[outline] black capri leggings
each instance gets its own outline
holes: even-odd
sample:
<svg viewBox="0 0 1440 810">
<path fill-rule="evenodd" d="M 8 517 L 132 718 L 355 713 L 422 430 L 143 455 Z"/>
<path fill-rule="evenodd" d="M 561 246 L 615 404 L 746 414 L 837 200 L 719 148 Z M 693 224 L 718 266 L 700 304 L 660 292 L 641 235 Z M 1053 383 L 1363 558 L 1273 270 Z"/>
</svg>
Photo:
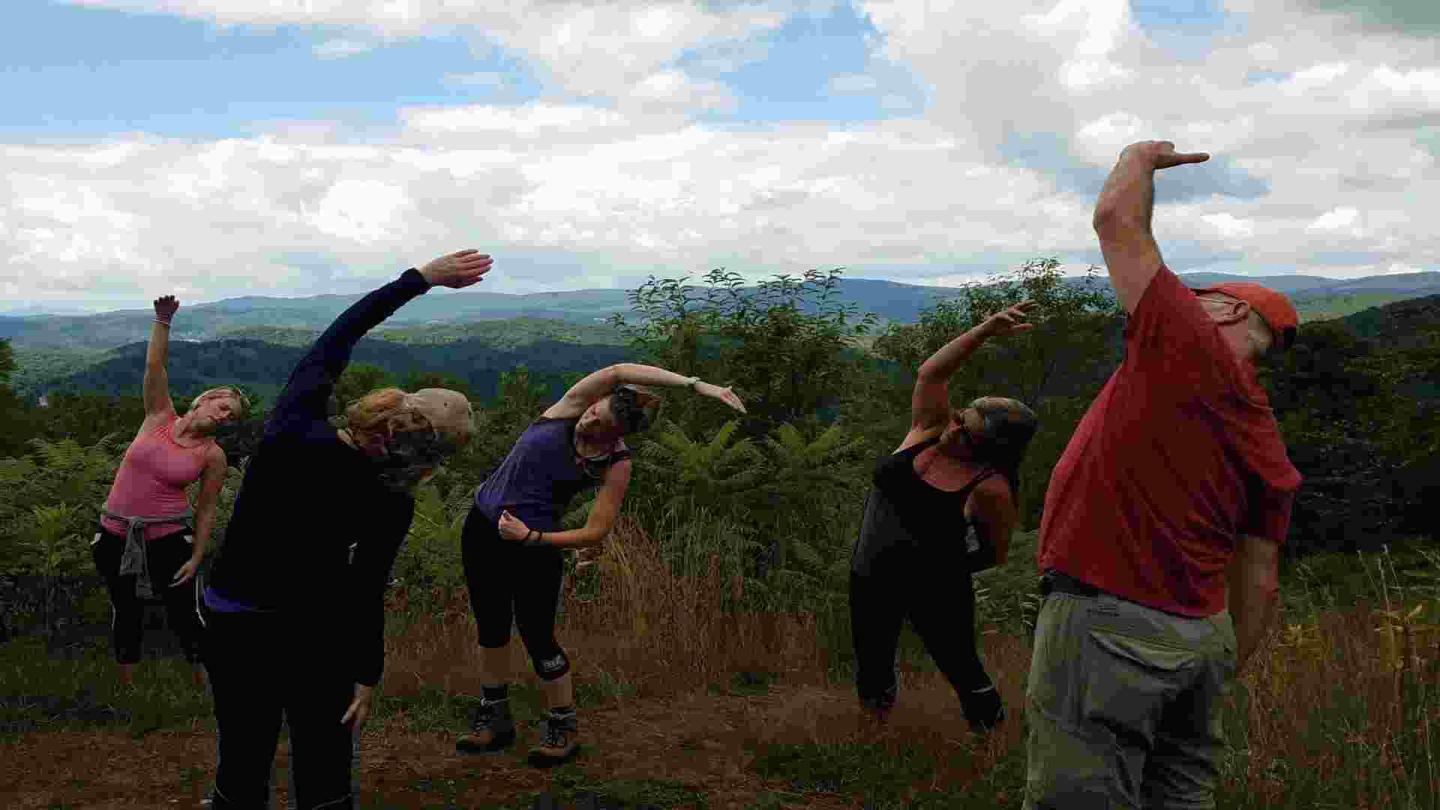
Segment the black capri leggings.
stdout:
<svg viewBox="0 0 1440 810">
<path fill-rule="evenodd" d="M 898 691 L 898 645 L 903 623 L 908 617 L 932 659 L 964 702 L 969 702 L 972 691 L 992 685 L 977 650 L 975 630 L 975 603 L 972 579 L 960 560 L 940 547 L 927 549 L 896 548 L 872 566 L 870 574 L 850 574 L 850 603 L 857 689 L 862 704 L 872 708 L 887 708 L 893 705 Z"/>
<path fill-rule="evenodd" d="M 535 671 L 542 680 L 554 681 L 570 671 L 570 662 L 555 638 L 555 622 L 564 571 L 562 552 L 555 547 L 528 547 L 500 538 L 497 527 L 473 506 L 462 529 L 462 560 L 480 646 L 493 649 L 504 647 L 510 638 L 512 623 L 517 627 Z"/>
<path fill-rule="evenodd" d="M 201 628 L 197 614 L 196 583 L 194 579 L 176 588 L 170 584 L 179 568 L 191 557 L 193 546 L 190 531 L 184 529 L 150 540 L 143 540 L 153 590 L 163 601 L 171 630 L 179 636 L 186 661 L 193 664 L 201 659 Z M 118 574 L 126 539 L 105 529 L 102 524 L 91 544 L 91 552 L 98 572 L 104 577 L 112 606 L 111 644 L 113 656 L 118 663 L 132 664 L 140 661 L 143 629 L 143 604 L 135 594 L 136 576 Z"/>
</svg>

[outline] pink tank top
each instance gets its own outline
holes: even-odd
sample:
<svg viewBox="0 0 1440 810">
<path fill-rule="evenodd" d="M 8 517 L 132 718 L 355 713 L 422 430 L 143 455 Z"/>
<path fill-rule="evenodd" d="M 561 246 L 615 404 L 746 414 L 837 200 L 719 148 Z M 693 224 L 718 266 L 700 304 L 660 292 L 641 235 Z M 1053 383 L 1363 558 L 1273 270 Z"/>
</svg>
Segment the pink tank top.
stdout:
<svg viewBox="0 0 1440 810">
<path fill-rule="evenodd" d="M 175 442 L 172 432 L 178 417 L 172 416 L 169 420 L 137 437 L 127 449 L 107 499 L 105 510 L 130 517 L 157 517 L 183 513 L 190 506 L 184 490 L 201 477 L 210 441 L 195 447 L 183 447 Z M 174 525 L 157 525 L 144 528 L 146 541 L 177 531 Z M 102 526 L 123 537 L 127 529 L 123 522 L 102 517 Z"/>
</svg>

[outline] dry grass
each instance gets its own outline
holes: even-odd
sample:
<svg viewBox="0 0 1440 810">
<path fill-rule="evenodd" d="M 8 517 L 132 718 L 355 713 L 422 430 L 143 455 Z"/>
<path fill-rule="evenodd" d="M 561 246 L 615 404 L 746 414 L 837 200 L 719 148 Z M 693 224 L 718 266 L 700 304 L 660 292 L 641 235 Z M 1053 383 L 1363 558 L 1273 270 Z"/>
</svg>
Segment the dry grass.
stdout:
<svg viewBox="0 0 1440 810">
<path fill-rule="evenodd" d="M 964 723 L 950 690 L 936 672 L 903 671 L 901 708 L 890 728 L 880 731 L 860 724 L 850 683 L 829 681 L 830 663 L 813 614 L 736 613 L 720 610 L 723 595 L 738 599 L 742 582 L 723 580 L 713 559 L 708 575 L 678 578 L 664 563 L 656 540 L 626 523 L 596 561 L 602 576 L 598 597 L 587 601 L 569 599 L 560 639 L 574 659 L 578 684 L 600 680 L 632 686 L 636 698 L 681 701 L 713 684 L 728 684 L 735 672 L 773 673 L 784 703 L 766 699 L 764 712 L 725 733 L 750 745 L 919 745 L 938 763 L 928 789 L 968 786 L 1008 758 L 1024 757 L 1020 722 L 977 749 L 964 740 Z M 1228 720 L 1231 747 L 1222 770 L 1227 806 L 1427 807 L 1440 790 L 1434 735 L 1440 731 L 1440 631 L 1434 602 L 1400 600 L 1379 608 L 1364 604 L 1281 625 L 1234 690 Z M 387 690 L 397 695 L 433 683 L 449 692 L 475 695 L 473 624 L 463 601 L 422 622 L 392 642 Z M 1002 633 L 983 635 L 986 660 L 1010 706 L 1023 707 L 1023 682 L 1029 659 L 1028 640 Z M 515 644 L 514 678 L 529 680 L 529 663 Z M 1018 784 L 997 787 L 1000 797 L 1014 797 Z"/>
<path fill-rule="evenodd" d="M 725 578 L 713 558 L 708 572 L 695 578 L 672 575 L 655 540 L 627 523 L 593 563 L 601 581 L 590 600 L 569 593 L 559 636 L 575 662 L 576 691 L 589 696 L 581 724 L 586 753 L 567 774 L 528 769 L 521 758 L 478 761 L 453 754 L 453 734 L 463 726 L 464 698 L 479 695 L 474 627 L 464 595 L 417 618 L 389 642 L 382 702 L 365 734 L 362 781 L 367 807 L 529 807 L 527 797 L 541 791 L 573 796 L 578 785 L 667 796 L 661 806 L 699 806 L 678 796 L 706 796 L 709 808 L 856 807 L 1019 807 L 1024 770 L 1023 684 L 1029 661 L 1028 639 L 1000 631 L 982 635 L 983 653 L 1015 720 L 980 743 L 968 738 L 958 702 L 938 672 L 904 667 L 900 703 L 888 727 L 871 726 L 859 713 L 852 686 L 823 644 L 822 618 L 812 614 L 729 612 L 719 606 L 737 602 L 742 583 Z M 1440 785 L 1434 738 L 1440 728 L 1440 605 L 1433 591 L 1378 589 L 1376 601 L 1289 616 L 1236 685 L 1226 717 L 1229 746 L 1221 765 L 1220 808 L 1435 808 Z M 0 751 L 1 805 L 40 808 L 113 799 L 113 806 L 160 806 L 159 798 L 192 795 L 211 777 L 213 734 L 202 725 L 209 711 L 157 690 L 148 709 L 166 731 L 138 740 L 122 730 L 37 731 L 4 741 Z M 14 660 L 10 675 L 32 693 L 47 683 L 66 696 L 107 672 L 106 663 Z M 81 775 L 74 764 L 101 745 L 128 764 Z M 515 683 L 534 682 L 520 643 L 511 668 Z M 401 593 L 392 610 L 421 614 Z M 521 748 L 533 741 L 534 725 L 524 717 Z M 756 674 L 747 685 L 736 673 Z"/>
</svg>

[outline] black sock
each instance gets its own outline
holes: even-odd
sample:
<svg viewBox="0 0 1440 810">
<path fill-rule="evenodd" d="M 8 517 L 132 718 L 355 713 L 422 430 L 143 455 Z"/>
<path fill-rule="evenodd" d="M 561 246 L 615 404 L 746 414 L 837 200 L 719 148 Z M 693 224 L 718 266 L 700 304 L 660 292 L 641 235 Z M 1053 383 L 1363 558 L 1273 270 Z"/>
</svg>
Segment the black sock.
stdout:
<svg viewBox="0 0 1440 810">
<path fill-rule="evenodd" d="M 508 685 L 502 685 L 493 687 L 482 685 L 482 697 L 486 702 L 493 703 L 508 699 Z"/>
</svg>

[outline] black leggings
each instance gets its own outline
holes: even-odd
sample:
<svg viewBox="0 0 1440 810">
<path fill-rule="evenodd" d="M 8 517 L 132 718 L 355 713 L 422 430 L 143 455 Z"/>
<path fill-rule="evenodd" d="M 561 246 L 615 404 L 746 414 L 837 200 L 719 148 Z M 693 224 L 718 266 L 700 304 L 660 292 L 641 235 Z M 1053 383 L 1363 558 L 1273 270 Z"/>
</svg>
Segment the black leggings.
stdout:
<svg viewBox="0 0 1440 810">
<path fill-rule="evenodd" d="M 196 584 L 194 579 L 178 587 L 170 586 L 175 574 L 191 556 L 193 547 L 189 530 L 181 530 L 150 540 L 143 540 L 152 587 L 165 606 L 170 627 L 179 637 L 186 660 L 193 664 L 200 660 L 201 630 L 197 615 Z M 107 530 L 102 525 L 90 546 L 97 571 L 104 577 L 112 606 L 111 650 L 117 663 L 132 664 L 140 661 L 143 630 L 143 603 L 135 594 L 136 576 L 118 574 L 126 539 Z"/>
<path fill-rule="evenodd" d="M 875 563 L 868 575 L 850 574 L 850 604 L 857 690 L 862 704 L 875 709 L 893 706 L 898 689 L 898 645 L 904 620 L 909 619 L 933 660 L 964 703 L 974 691 L 992 685 L 977 651 L 975 628 L 975 603 L 972 579 L 958 555 L 937 543 L 933 549 L 896 548 Z"/>
<path fill-rule="evenodd" d="M 480 646 L 492 649 L 505 647 L 510 637 L 512 622 L 518 629 L 535 671 L 542 680 L 553 681 L 570 671 L 570 662 L 555 638 L 555 621 L 564 573 L 563 553 L 555 547 L 529 547 L 501 538 L 495 525 L 473 506 L 464 524 L 462 539 L 462 560 Z"/>
<path fill-rule="evenodd" d="M 214 809 L 265 810 L 269 805 L 270 779 L 282 721 L 289 725 L 293 793 L 290 806 L 310 810 L 317 808 L 354 808 L 352 773 L 353 738 L 350 728 L 340 722 L 355 692 L 346 633 L 334 626 L 280 613 L 218 613 L 205 607 L 203 615 L 206 623 L 205 660 L 212 686 L 219 744 L 214 801 Z"/>
</svg>

